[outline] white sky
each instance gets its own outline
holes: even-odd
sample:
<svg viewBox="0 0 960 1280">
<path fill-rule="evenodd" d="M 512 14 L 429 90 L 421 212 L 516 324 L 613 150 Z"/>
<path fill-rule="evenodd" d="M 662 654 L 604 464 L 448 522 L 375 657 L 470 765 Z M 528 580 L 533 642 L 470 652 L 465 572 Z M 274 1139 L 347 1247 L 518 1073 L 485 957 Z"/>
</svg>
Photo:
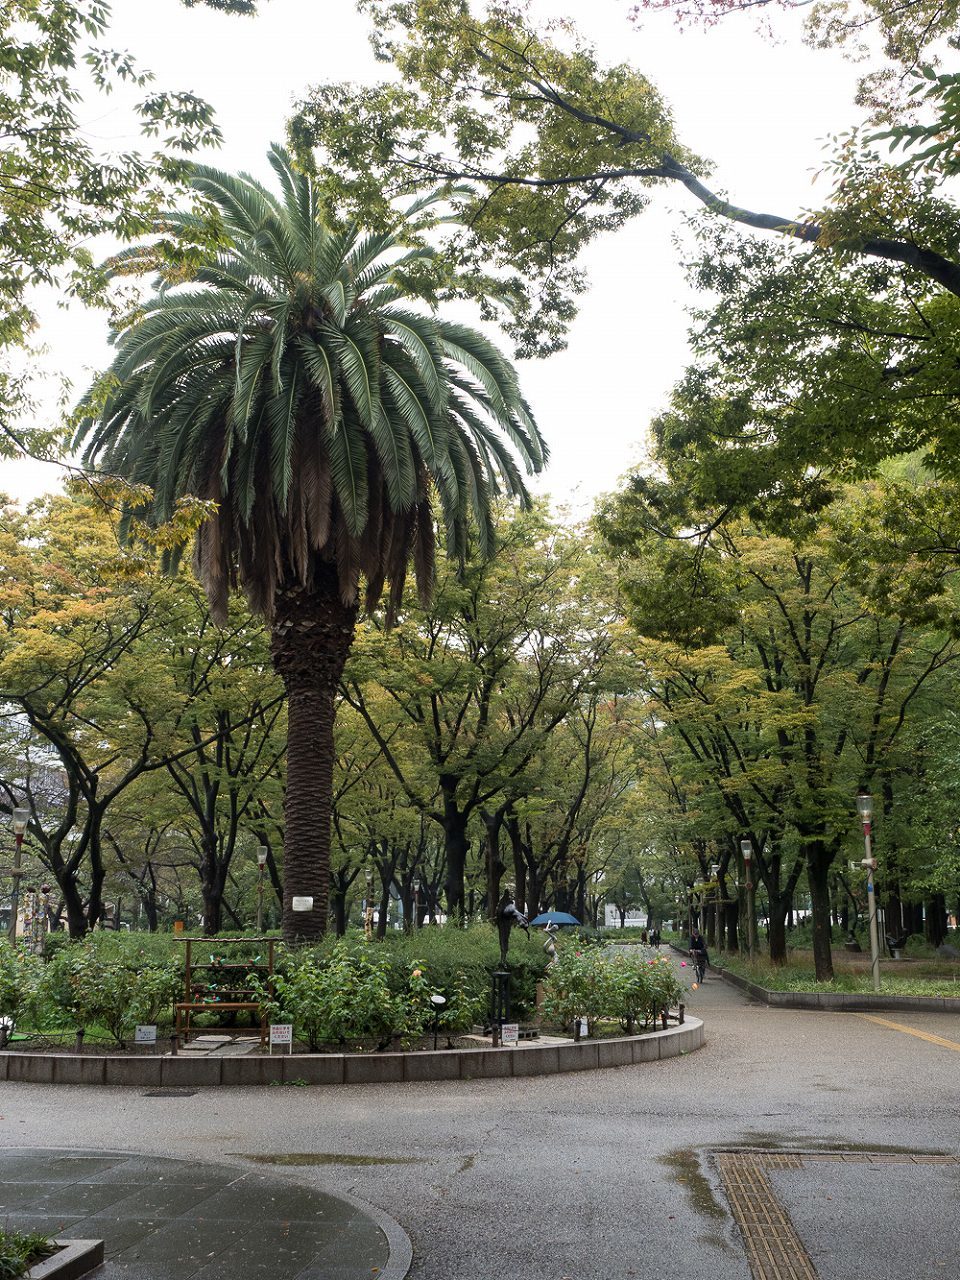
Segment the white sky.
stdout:
<svg viewBox="0 0 960 1280">
<path fill-rule="evenodd" d="M 833 53 L 804 48 L 794 14 L 775 13 L 779 43 L 760 38 L 749 19 L 730 17 L 708 32 L 680 31 L 667 14 L 650 15 L 640 31 L 627 22 L 628 0 L 534 0 L 537 14 L 572 16 L 609 61 L 629 60 L 652 80 L 672 104 L 681 140 L 715 165 L 712 183 L 741 205 L 791 216 L 823 199 L 810 180 L 824 160 L 823 139 L 852 124 L 855 69 Z M 550 469 L 535 487 L 581 510 L 641 457 L 648 421 L 662 408 L 687 359 L 685 307 L 690 304 L 672 235 L 679 227 L 679 213 L 697 206 L 683 189 L 663 188 L 646 214 L 618 234 L 592 246 L 584 262 L 591 282 L 565 352 L 521 365 L 522 383 L 553 453 Z M 227 169 L 246 169 L 270 181 L 265 155 L 269 142 L 281 140 L 291 105 L 309 84 L 333 80 L 377 80 L 384 72 L 368 51 L 366 22 L 355 13 L 352 0 L 263 0 L 261 16 L 251 19 L 226 16 L 204 8 L 186 9 L 176 0 L 115 0 L 110 47 L 129 48 L 165 88 L 191 89 L 213 104 L 226 139 L 223 148 L 202 158 Z M 109 362 L 105 318 L 77 306 L 63 309 L 45 300 L 38 337 L 50 350 L 45 362 L 83 390 L 92 372 Z M 59 484 L 59 469 L 22 461 L 0 463 L 0 488 L 25 500 Z M 119 99 L 114 107 L 79 114 L 91 134 L 116 150 L 135 141 L 129 114 Z"/>
</svg>

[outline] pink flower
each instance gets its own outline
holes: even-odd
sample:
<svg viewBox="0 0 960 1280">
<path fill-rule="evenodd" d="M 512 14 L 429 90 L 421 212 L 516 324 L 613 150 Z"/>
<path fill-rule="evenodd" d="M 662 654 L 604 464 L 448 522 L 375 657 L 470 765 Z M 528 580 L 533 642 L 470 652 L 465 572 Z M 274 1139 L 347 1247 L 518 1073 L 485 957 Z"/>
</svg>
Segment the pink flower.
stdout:
<svg viewBox="0 0 960 1280">
<path fill-rule="evenodd" d="M 687 962 L 683 961 L 680 962 L 680 967 L 687 967 Z"/>
</svg>

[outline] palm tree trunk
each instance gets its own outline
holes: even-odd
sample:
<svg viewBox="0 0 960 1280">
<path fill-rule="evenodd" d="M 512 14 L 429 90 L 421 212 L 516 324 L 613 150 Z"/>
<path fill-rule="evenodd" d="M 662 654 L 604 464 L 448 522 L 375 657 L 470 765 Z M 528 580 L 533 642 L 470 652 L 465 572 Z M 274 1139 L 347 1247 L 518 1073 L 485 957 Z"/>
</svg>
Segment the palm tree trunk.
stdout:
<svg viewBox="0 0 960 1280">
<path fill-rule="evenodd" d="M 325 563 L 317 566 L 312 590 L 293 585 L 277 591 L 271 638 L 273 663 L 284 683 L 288 704 L 288 724 L 284 843 L 283 938 L 289 944 L 317 941 L 326 930 L 328 914 L 335 712 L 337 688 L 353 638 L 358 606 L 342 603 L 335 568 Z M 312 897 L 311 911 L 293 911 L 293 897 Z"/>
</svg>

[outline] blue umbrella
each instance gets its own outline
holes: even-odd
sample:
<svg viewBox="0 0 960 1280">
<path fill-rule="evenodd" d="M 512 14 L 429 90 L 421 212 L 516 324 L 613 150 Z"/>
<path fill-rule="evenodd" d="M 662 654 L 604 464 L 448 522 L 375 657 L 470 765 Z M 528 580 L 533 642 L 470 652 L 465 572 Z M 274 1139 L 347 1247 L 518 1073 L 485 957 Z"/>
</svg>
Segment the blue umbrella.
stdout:
<svg viewBox="0 0 960 1280">
<path fill-rule="evenodd" d="M 542 926 L 550 924 L 563 925 L 579 926 L 581 922 L 569 913 L 557 911 L 549 911 L 540 914 L 529 923 L 533 926 Z"/>
</svg>

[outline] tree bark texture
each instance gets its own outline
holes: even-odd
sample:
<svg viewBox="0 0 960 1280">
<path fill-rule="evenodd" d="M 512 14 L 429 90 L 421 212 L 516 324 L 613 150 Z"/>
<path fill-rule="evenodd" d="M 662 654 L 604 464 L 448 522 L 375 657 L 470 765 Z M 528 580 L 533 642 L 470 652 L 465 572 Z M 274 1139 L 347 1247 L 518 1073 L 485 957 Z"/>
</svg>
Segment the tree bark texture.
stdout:
<svg viewBox="0 0 960 1280">
<path fill-rule="evenodd" d="M 818 840 L 807 847 L 807 870 L 811 901 L 815 979 L 819 982 L 831 981 L 834 976 L 832 957 L 830 900 L 828 874 L 832 859 L 823 841 Z"/>
<path fill-rule="evenodd" d="M 288 706 L 287 778 L 284 811 L 284 879 L 282 924 L 284 941 L 291 944 L 317 941 L 326 930 L 328 912 L 336 691 L 354 635 L 358 606 L 342 603 L 335 568 L 327 563 L 316 566 L 313 587 L 289 586 L 277 592 L 271 639 L 272 661 L 285 686 Z M 313 897 L 312 910 L 293 912 L 293 897 Z"/>
</svg>

